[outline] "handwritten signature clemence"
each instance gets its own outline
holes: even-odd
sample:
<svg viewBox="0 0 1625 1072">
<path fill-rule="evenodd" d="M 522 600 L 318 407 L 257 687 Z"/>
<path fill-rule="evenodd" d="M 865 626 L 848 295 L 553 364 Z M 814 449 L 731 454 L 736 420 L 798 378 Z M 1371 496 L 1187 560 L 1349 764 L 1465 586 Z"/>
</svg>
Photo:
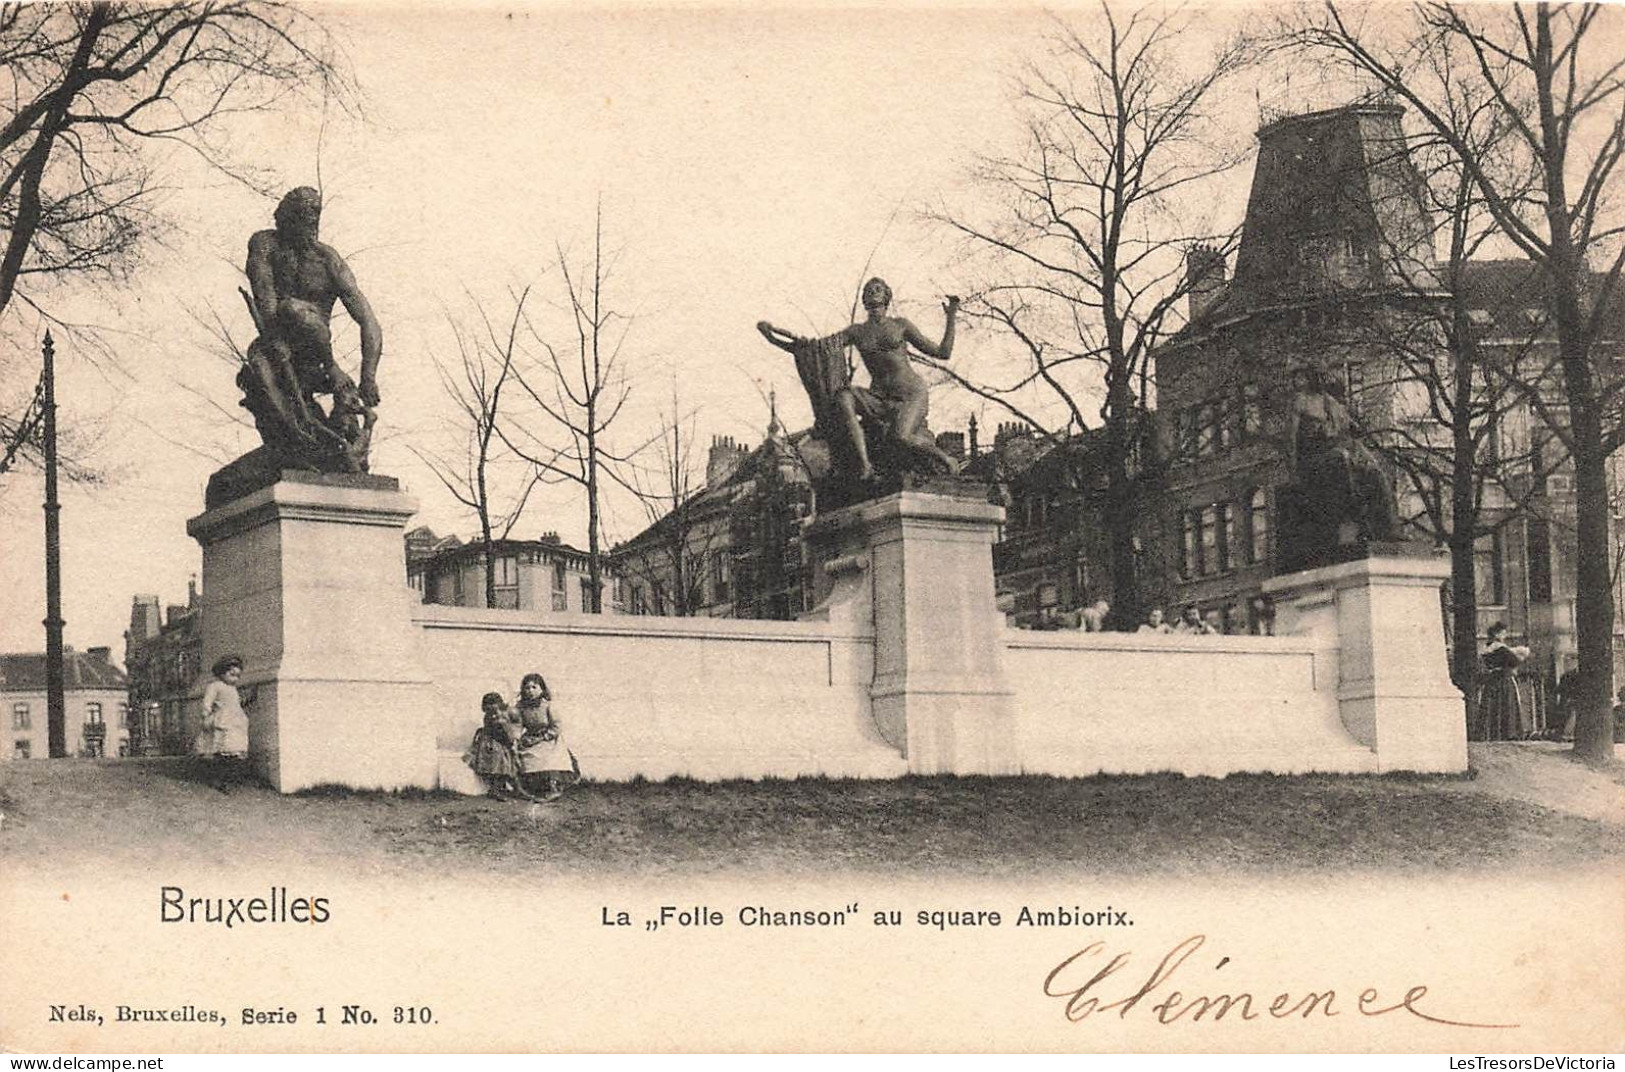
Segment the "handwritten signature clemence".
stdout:
<svg viewBox="0 0 1625 1072">
<path fill-rule="evenodd" d="M 1200 1021 L 1211 1012 L 1211 1021 L 1219 1021 L 1232 1012 L 1240 1020 L 1281 1019 L 1297 1016 L 1306 1020 L 1317 1013 L 1327 1018 L 1342 1015 L 1335 989 L 1305 991 L 1300 997 L 1283 991 L 1266 1000 L 1246 991 L 1213 995 L 1189 995 L 1167 988 L 1175 973 L 1206 943 L 1206 936 L 1197 934 L 1177 944 L 1135 990 L 1113 1000 L 1108 980 L 1128 966 L 1132 952 L 1117 953 L 1100 965 L 1107 952 L 1105 941 L 1093 942 L 1062 960 L 1046 975 L 1042 989 L 1047 997 L 1066 999 L 1064 1014 L 1070 1022 L 1079 1022 L 1095 1014 L 1116 1011 L 1123 1020 L 1157 991 L 1166 991 L 1145 1008 L 1159 1024 L 1170 1025 L 1188 1016 L 1191 1022 Z M 1376 1017 L 1401 1011 L 1433 1024 L 1484 1029 L 1509 1029 L 1519 1025 L 1464 1022 L 1432 1015 L 1417 1007 L 1429 990 L 1424 984 L 1410 987 L 1396 1004 L 1383 1004 L 1376 988 L 1364 988 L 1354 1005 L 1363 1016 Z M 1222 970 L 1231 960 L 1223 956 L 1212 970 Z"/>
</svg>

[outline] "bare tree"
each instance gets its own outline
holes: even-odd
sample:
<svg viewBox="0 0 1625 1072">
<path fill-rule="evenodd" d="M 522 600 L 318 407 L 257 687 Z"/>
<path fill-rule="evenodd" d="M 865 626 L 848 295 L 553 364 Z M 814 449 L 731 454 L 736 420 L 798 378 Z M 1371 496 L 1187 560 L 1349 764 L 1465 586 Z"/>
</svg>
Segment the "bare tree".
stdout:
<svg viewBox="0 0 1625 1072">
<path fill-rule="evenodd" d="M 997 404 L 1061 445 L 1094 425 L 1091 399 L 1099 399 L 1097 449 L 1104 451 L 1105 485 L 1101 504 L 1109 536 L 1113 613 L 1127 623 L 1140 618 L 1134 551 L 1136 505 L 1153 436 L 1153 352 L 1178 326 L 1183 301 L 1200 280 L 1183 270 L 1190 247 L 1205 243 L 1220 257 L 1236 242 L 1236 230 L 1216 231 L 1199 209 L 1204 183 L 1242 163 L 1242 153 L 1225 150 L 1210 112 L 1221 83 L 1251 61 L 1251 51 L 1240 40 L 1227 43 L 1204 63 L 1185 56 L 1187 18 L 1139 8 L 1124 19 L 1103 3 L 1098 33 L 1087 37 L 1072 27 L 1057 27 L 1052 59 L 1028 72 L 1021 96 L 1029 114 L 1024 154 L 983 162 L 977 178 L 1002 207 L 988 220 L 943 210 L 935 217 L 991 259 L 994 279 L 967 306 L 967 314 L 1004 331 L 1024 355 L 1023 372 L 1002 384 L 978 381 L 952 369 L 942 370 L 957 384 Z"/>
<path fill-rule="evenodd" d="M 1471 701 L 1479 679 L 1477 542 L 1533 515 L 1546 486 L 1545 478 L 1567 458 L 1530 434 L 1530 413 L 1516 384 L 1550 378 L 1554 370 L 1538 324 L 1505 315 L 1495 319 L 1493 333 L 1481 326 L 1475 302 L 1507 305 L 1511 294 L 1486 295 L 1506 279 L 1498 266 L 1475 264 L 1499 232 L 1475 184 L 1453 149 L 1429 129 L 1370 141 L 1358 168 L 1414 177 L 1416 181 L 1381 184 L 1369 207 L 1389 223 L 1376 233 L 1384 289 L 1375 305 L 1363 303 L 1360 315 L 1337 317 L 1329 333 L 1304 339 L 1325 356 L 1347 355 L 1345 387 L 1358 434 L 1398 473 L 1406 523 L 1451 551 L 1452 676 Z M 1510 132 L 1491 100 L 1459 80 L 1453 56 L 1440 47 L 1412 77 L 1430 79 L 1458 137 L 1501 174 L 1505 189 L 1529 191 L 1535 176 L 1498 153 Z M 1372 185 L 1338 184 L 1339 196 L 1370 198 Z"/>
<path fill-rule="evenodd" d="M 700 446 L 695 411 L 684 412 L 674 389 L 669 410 L 660 416 L 660 433 L 640 455 L 642 463 L 626 467 L 626 479 L 616 477 L 641 504 L 649 522 L 648 529 L 622 548 L 616 559 L 622 571 L 660 589 L 675 617 L 692 616 L 708 605 L 706 583 L 730 555 L 729 502 L 707 486 L 709 453 Z"/>
<path fill-rule="evenodd" d="M 157 5 L 99 3 L 5 4 L 0 7 L 0 75 L 8 82 L 0 132 L 0 213 L 8 227 L 0 257 L 0 326 L 16 299 L 62 330 L 73 328 L 49 313 L 46 291 L 78 281 L 121 277 L 132 269 L 141 243 L 157 223 L 151 204 L 158 187 L 150 148 L 178 144 L 188 147 L 213 166 L 247 182 L 251 174 L 228 158 L 226 136 L 232 117 L 279 107 L 289 95 L 307 94 L 348 101 L 352 86 L 327 35 L 309 13 L 275 0 L 207 0 Z M 17 414 L 0 431 L 11 445 L 25 420 Z"/>
<path fill-rule="evenodd" d="M 514 310 L 505 329 L 492 322 L 482 303 L 473 302 L 478 325 L 470 330 L 447 316 L 459 354 L 455 369 L 435 358 L 436 370 L 454 409 L 453 428 L 462 440 L 460 454 L 454 458 L 412 448 L 457 502 L 473 511 L 479 523 L 484 560 L 485 607 L 496 607 L 496 567 L 493 539 L 506 540 L 523 512 L 530 495 L 544 475 L 533 465 L 527 464 L 516 488 L 498 487 L 498 469 L 508 452 L 498 428 L 506 418 L 502 408 L 504 390 L 515 377 L 518 335 L 530 293 L 528 288 L 513 297 Z"/>
<path fill-rule="evenodd" d="M 1567 409 L 1559 414 L 1533 383 L 1525 394 L 1572 456 L 1575 476 L 1577 543 L 1577 626 L 1581 676 L 1576 751 L 1590 761 L 1605 761 L 1614 754 L 1608 692 L 1613 670 L 1607 465 L 1610 454 L 1625 442 L 1620 378 L 1609 368 L 1606 332 L 1617 331 L 1625 253 L 1620 226 L 1611 218 L 1615 173 L 1625 150 L 1625 65 L 1617 51 L 1620 13 L 1598 4 L 1475 6 L 1434 3 L 1415 6 L 1410 25 L 1396 26 L 1389 8 L 1379 14 L 1386 33 L 1364 25 L 1365 9 L 1329 4 L 1302 32 L 1302 40 L 1371 77 L 1411 106 L 1433 132 L 1456 153 L 1503 237 L 1529 258 L 1543 276 L 1543 299 L 1556 340 Z M 1412 78 L 1421 57 L 1438 46 L 1451 48 L 1515 137 L 1507 143 L 1539 174 L 1534 197 L 1526 198 L 1462 136 L 1428 83 Z"/>
<path fill-rule="evenodd" d="M 497 434 L 516 455 L 535 466 L 540 473 L 578 484 L 585 493 L 588 511 L 588 550 L 592 613 L 602 612 L 603 530 L 601 495 L 608 472 L 629 459 L 612 451 L 607 437 L 632 391 L 621 358 L 632 319 L 605 304 L 616 257 L 603 246 L 603 216 L 601 202 L 595 212 L 593 255 L 584 272 L 574 267 L 562 246 L 556 246 L 571 342 L 556 347 L 528 314 L 524 318 L 528 334 L 546 354 L 530 368 L 515 371 L 515 380 L 541 418 L 539 431 L 526 420 L 497 425 Z"/>
</svg>

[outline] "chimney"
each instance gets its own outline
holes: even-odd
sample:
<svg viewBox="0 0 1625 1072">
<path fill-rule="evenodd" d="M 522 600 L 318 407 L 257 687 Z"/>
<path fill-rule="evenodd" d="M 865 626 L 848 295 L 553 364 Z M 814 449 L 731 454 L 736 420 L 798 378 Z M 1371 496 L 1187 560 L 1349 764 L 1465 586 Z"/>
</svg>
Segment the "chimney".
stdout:
<svg viewBox="0 0 1625 1072">
<path fill-rule="evenodd" d="M 1187 290 L 1188 316 L 1191 321 L 1197 320 L 1211 307 L 1222 291 L 1226 282 L 1226 264 L 1224 254 L 1208 245 L 1197 244 L 1191 247 L 1187 254 L 1185 280 Z"/>
<path fill-rule="evenodd" d="M 166 625 L 173 626 L 183 619 L 187 613 L 188 608 L 182 605 L 171 604 L 166 607 Z"/>
<path fill-rule="evenodd" d="M 947 431 L 936 436 L 936 446 L 955 460 L 964 461 L 966 445 L 964 433 Z"/>
<path fill-rule="evenodd" d="M 996 432 L 995 445 L 996 450 L 1012 439 L 1032 437 L 1032 429 L 1024 422 L 1011 421 L 1000 423 Z"/>
<path fill-rule="evenodd" d="M 706 476 L 706 487 L 716 487 L 727 481 L 735 472 L 746 453 L 745 448 L 736 444 L 732 436 L 713 436 L 713 441 L 709 451 Z"/>
<path fill-rule="evenodd" d="M 562 542 L 558 531 L 546 531 L 538 538 L 538 543 L 550 546 L 558 546 Z"/>
</svg>

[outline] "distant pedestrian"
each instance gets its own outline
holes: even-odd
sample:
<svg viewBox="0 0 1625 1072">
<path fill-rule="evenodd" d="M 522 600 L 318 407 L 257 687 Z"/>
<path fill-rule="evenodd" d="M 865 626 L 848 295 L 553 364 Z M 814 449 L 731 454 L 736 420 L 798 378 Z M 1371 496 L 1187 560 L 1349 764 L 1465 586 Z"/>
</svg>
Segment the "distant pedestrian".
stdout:
<svg viewBox="0 0 1625 1072">
<path fill-rule="evenodd" d="M 1481 658 L 1484 675 L 1474 707 L 1474 724 L 1469 727 L 1469 739 L 1482 741 L 1519 740 L 1529 736 L 1533 728 L 1528 706 L 1523 701 L 1516 675 L 1516 668 L 1529 658 L 1528 647 L 1515 647 L 1507 643 L 1508 628 L 1504 623 L 1497 621 L 1488 628 L 1486 648 Z"/>
<path fill-rule="evenodd" d="M 1105 632 L 1105 623 L 1110 611 L 1110 606 L 1107 600 L 1101 599 L 1091 605 L 1084 608 L 1079 612 L 1079 620 L 1081 628 L 1088 632 Z"/>
<path fill-rule="evenodd" d="M 518 711 L 522 732 L 518 745 L 519 774 L 523 788 L 549 802 L 559 800 L 567 786 L 580 779 L 579 763 L 562 739 L 562 726 L 552 710 L 552 695 L 541 673 L 531 672 L 522 679 Z"/>
<path fill-rule="evenodd" d="M 1204 620 L 1200 608 L 1193 603 L 1185 608 L 1179 622 L 1173 631 L 1180 634 L 1197 635 L 1208 635 L 1212 631 Z"/>
<path fill-rule="evenodd" d="M 1137 633 L 1168 634 L 1174 632 L 1173 627 L 1166 622 L 1164 612 L 1161 607 L 1152 607 L 1148 613 L 1146 622 L 1142 623 L 1137 629 Z"/>
<path fill-rule="evenodd" d="M 1226 631 L 1222 614 L 1216 607 L 1205 612 L 1203 619 L 1206 635 L 1224 635 Z"/>
<path fill-rule="evenodd" d="M 249 722 L 242 705 L 239 689 L 244 660 L 235 655 L 225 655 L 216 661 L 212 668 L 214 679 L 206 686 L 202 701 L 202 713 L 198 731 L 194 739 L 194 753 L 211 758 L 213 786 L 223 792 L 227 792 L 234 775 L 241 778 L 240 766 L 249 749 Z"/>
<path fill-rule="evenodd" d="M 1577 666 L 1566 670 L 1559 678 L 1555 687 L 1554 704 L 1557 716 L 1561 719 L 1561 728 L 1557 736 L 1564 741 L 1570 741 L 1574 739 L 1583 680 L 1582 673 Z"/>
</svg>

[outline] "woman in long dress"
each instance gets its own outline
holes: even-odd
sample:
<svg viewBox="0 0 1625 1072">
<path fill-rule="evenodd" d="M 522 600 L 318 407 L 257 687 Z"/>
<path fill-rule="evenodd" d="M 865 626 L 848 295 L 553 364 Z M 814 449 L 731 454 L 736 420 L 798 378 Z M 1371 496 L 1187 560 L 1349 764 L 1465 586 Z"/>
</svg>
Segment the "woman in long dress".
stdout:
<svg viewBox="0 0 1625 1072">
<path fill-rule="evenodd" d="M 561 724 L 551 710 L 551 693 L 542 674 L 531 672 L 522 679 L 517 712 L 524 730 L 517 747 L 522 782 L 530 792 L 539 794 L 544 801 L 555 801 L 561 797 L 565 788 L 580 778 L 580 769 L 574 755 L 564 743 Z"/>
<path fill-rule="evenodd" d="M 1530 707 L 1523 701 L 1516 677 L 1515 669 L 1529 657 L 1529 648 L 1509 646 L 1506 641 L 1507 627 L 1503 622 L 1496 622 L 1488 629 L 1486 649 L 1482 656 L 1483 677 L 1475 706 L 1473 732 L 1469 734 L 1471 739 L 1487 741 L 1524 739 L 1533 731 Z"/>
</svg>

